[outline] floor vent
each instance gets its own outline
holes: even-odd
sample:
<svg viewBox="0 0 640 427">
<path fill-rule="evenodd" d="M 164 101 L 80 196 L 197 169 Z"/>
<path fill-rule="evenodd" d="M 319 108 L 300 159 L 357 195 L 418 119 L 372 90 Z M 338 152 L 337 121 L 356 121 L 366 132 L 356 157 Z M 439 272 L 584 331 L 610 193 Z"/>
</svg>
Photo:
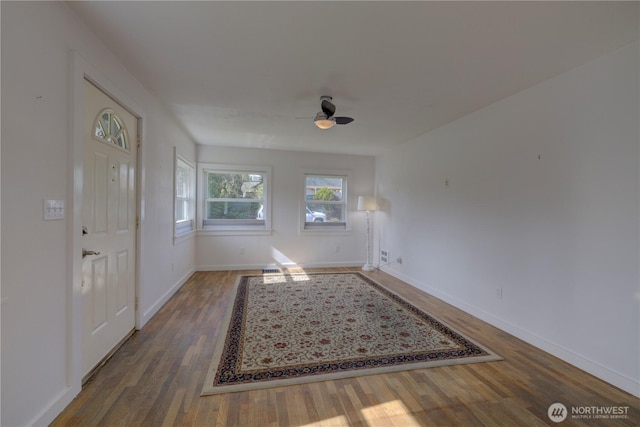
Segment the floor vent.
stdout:
<svg viewBox="0 0 640 427">
<path fill-rule="evenodd" d="M 278 269 L 268 268 L 270 269 L 263 269 L 262 272 L 263 274 L 268 273 L 280 273 L 280 270 Z"/>
</svg>

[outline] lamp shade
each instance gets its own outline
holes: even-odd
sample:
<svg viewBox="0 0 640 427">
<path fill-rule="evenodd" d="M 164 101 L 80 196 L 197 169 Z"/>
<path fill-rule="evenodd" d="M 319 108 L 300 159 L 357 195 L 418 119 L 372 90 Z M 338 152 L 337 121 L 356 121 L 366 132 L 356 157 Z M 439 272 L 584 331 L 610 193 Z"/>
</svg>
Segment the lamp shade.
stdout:
<svg viewBox="0 0 640 427">
<path fill-rule="evenodd" d="M 360 196 L 359 195 L 358 200 L 357 210 L 362 211 L 373 211 L 377 210 L 377 202 L 375 196 Z"/>
<path fill-rule="evenodd" d="M 328 115 L 322 112 L 318 112 L 314 119 L 314 122 L 317 127 L 321 129 L 329 129 L 335 125 L 335 121 L 334 119 L 327 116 Z"/>
<path fill-rule="evenodd" d="M 335 125 L 335 121 L 334 121 L 330 119 L 318 119 L 314 121 L 314 122 L 317 127 L 324 130 L 329 129 Z"/>
</svg>

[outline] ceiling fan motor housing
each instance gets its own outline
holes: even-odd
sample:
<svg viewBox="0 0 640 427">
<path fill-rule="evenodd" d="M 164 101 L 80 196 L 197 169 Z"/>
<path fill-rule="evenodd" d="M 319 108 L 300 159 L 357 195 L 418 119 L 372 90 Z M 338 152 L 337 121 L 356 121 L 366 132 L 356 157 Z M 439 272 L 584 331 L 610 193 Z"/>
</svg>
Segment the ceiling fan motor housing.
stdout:
<svg viewBox="0 0 640 427">
<path fill-rule="evenodd" d="M 334 104 L 332 102 L 332 96 L 321 96 L 320 98 L 322 111 L 317 113 L 316 117 L 314 119 L 314 124 L 321 129 L 328 129 L 332 127 L 336 124 L 347 124 L 353 121 L 353 119 L 349 117 L 333 117 L 336 109 Z"/>
</svg>

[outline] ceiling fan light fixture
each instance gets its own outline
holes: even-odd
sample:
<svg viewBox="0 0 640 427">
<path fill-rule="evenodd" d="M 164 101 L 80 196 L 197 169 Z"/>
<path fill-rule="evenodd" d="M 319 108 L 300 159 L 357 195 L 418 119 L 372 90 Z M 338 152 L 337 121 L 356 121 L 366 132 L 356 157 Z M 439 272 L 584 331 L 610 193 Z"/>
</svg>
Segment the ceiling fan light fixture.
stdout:
<svg viewBox="0 0 640 427">
<path fill-rule="evenodd" d="M 325 114 L 319 113 L 315 117 L 314 121 L 315 125 L 319 128 L 324 130 L 329 129 L 335 125 L 335 121 L 331 118 L 327 118 Z"/>
</svg>

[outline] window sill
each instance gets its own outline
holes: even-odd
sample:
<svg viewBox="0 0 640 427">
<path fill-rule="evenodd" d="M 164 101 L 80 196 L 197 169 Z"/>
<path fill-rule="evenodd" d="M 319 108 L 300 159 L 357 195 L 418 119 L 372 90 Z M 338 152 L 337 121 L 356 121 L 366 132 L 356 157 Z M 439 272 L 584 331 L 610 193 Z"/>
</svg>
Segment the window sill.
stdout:
<svg viewBox="0 0 640 427">
<path fill-rule="evenodd" d="M 223 228 L 213 229 L 204 229 L 198 230 L 197 234 L 200 236 L 272 236 L 272 229 L 241 229 Z"/>
<path fill-rule="evenodd" d="M 319 236 L 330 236 L 351 235 L 353 230 L 350 228 L 333 229 L 329 228 L 317 228 L 313 229 L 303 229 L 299 230 L 300 235 Z"/>
</svg>

